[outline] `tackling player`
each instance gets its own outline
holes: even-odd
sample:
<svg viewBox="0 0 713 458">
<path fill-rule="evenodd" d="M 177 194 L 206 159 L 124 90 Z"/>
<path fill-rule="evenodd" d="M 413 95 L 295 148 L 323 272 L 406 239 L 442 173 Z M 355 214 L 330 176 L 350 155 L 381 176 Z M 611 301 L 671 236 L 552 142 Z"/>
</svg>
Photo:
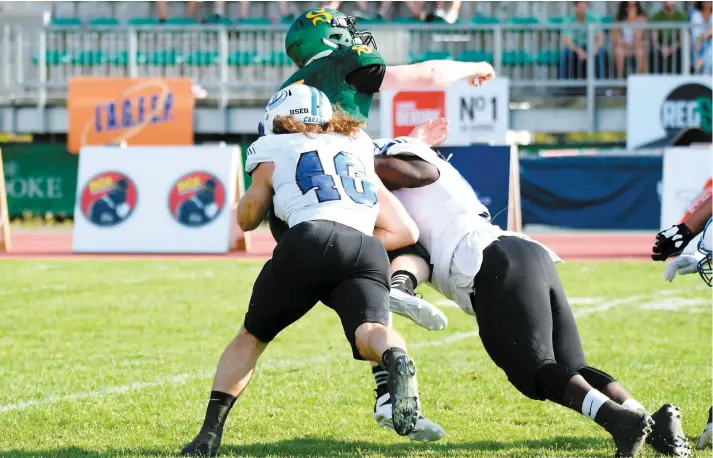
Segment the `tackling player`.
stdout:
<svg viewBox="0 0 713 458">
<path fill-rule="evenodd" d="M 713 229 L 711 229 L 711 218 L 713 214 L 713 197 L 709 197 L 679 225 L 675 225 L 657 234 L 655 244 L 652 249 L 652 260 L 663 261 L 673 256 L 679 256 L 668 264 L 664 274 L 665 281 L 672 282 L 677 273 L 683 275 L 698 272 L 706 284 L 710 287 L 713 279 L 713 270 L 711 264 L 713 245 Z M 709 408 L 708 420 L 703 432 L 697 444 L 697 449 L 702 449 L 711 444 L 713 433 L 713 408 Z M 703 234 L 698 245 L 698 254 L 690 255 L 681 255 L 683 251 L 693 238 L 702 232 Z"/>
<path fill-rule="evenodd" d="M 470 186 L 455 168 L 423 142 L 406 137 L 376 141 L 376 171 L 382 181 L 402 203 L 419 227 L 421 242 L 428 251 L 433 269 L 431 284 L 445 296 L 453 300 L 467 313 L 476 317 L 482 342 L 491 359 L 505 372 L 513 386 L 526 396 L 538 400 L 549 400 L 581 413 L 596 422 L 613 436 L 618 456 L 635 456 L 643 446 L 655 420 L 657 424 L 648 442 L 663 454 L 685 457 L 691 453 L 680 424 L 680 414 L 674 406 L 665 405 L 651 416 L 614 378 L 586 362 L 575 320 L 555 268 L 560 259 L 546 247 L 522 234 L 504 231 L 490 222 L 490 217 Z"/>
<path fill-rule="evenodd" d="M 183 456 L 215 456 L 229 411 L 250 380 L 258 359 L 270 341 L 321 301 L 338 314 L 355 359 L 378 362 L 388 369 L 388 389 L 393 401 L 392 414 L 394 428 L 399 435 L 408 435 L 415 427 L 420 411 L 414 361 L 407 355 L 404 339 L 389 327 L 389 264 L 385 248 L 396 249 L 417 242 L 418 232 L 405 210 L 385 188 L 374 172 L 373 145 L 369 136 L 360 129 L 361 123 L 333 111 L 328 98 L 314 87 L 303 85 L 278 91 L 267 105 L 265 126 L 268 134 L 251 145 L 247 151 L 246 171 L 253 176 L 252 185 L 238 203 L 238 223 L 243 231 L 257 229 L 274 202 L 275 213 L 290 225 L 256 280 L 242 329 L 225 350 L 219 362 L 203 425 L 197 437 L 183 448 Z"/>
<path fill-rule="evenodd" d="M 299 68 L 284 84 L 282 88 L 294 84 L 307 84 L 322 90 L 334 105 L 338 105 L 351 117 L 366 123 L 374 94 L 380 91 L 389 90 L 444 87 L 461 79 L 468 78 L 472 84 L 483 84 L 495 76 L 492 66 L 486 62 L 456 62 L 443 60 L 429 61 L 411 65 L 387 66 L 379 52 L 371 32 L 355 30 L 356 19 L 330 8 L 319 8 L 306 11 L 297 17 L 288 30 L 285 41 L 286 53 Z M 413 291 L 414 283 L 425 278 L 419 278 L 422 272 L 409 272 L 409 259 L 402 259 L 392 264 L 391 311 L 406 317 L 427 329 L 440 330 L 447 326 L 447 318 L 438 308 L 415 296 Z M 281 232 L 271 217 L 271 228 L 274 236 Z"/>
</svg>

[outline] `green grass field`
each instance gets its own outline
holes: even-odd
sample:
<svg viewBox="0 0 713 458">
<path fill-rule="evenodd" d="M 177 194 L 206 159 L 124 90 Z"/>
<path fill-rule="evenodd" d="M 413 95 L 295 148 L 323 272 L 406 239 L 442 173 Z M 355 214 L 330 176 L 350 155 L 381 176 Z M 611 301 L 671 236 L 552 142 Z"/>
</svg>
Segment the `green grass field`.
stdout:
<svg viewBox="0 0 713 458">
<path fill-rule="evenodd" d="M 215 365 L 221 352 L 241 325 L 253 282 L 262 263 L 231 261 L 10 261 L 0 262 L 0 457 L 176 456 L 200 427 Z M 277 338 L 267 351 L 250 386 L 233 409 L 224 436 L 222 455 L 268 457 L 307 456 L 331 457 L 493 457 L 611 457 L 614 451 L 608 436 L 591 421 L 553 404 L 531 401 L 521 396 L 487 357 L 476 334 L 476 321 L 456 308 L 443 306 L 451 321 L 444 332 L 428 332 L 397 316 L 394 322 L 408 340 L 419 368 L 419 381 L 425 414 L 446 428 L 446 437 L 435 444 L 414 443 L 376 425 L 372 418 L 373 383 L 366 364 L 353 361 L 337 317 L 321 305 Z M 711 292 L 697 276 L 680 277 L 671 285 L 662 280 L 662 263 L 568 263 L 559 267 L 565 287 L 573 303 L 589 362 L 617 377 L 650 411 L 669 401 L 682 409 L 685 430 L 693 443 L 703 428 L 711 401 Z M 427 299 L 443 301 L 434 291 L 421 288 Z M 710 449 L 694 456 L 711 456 Z"/>
</svg>

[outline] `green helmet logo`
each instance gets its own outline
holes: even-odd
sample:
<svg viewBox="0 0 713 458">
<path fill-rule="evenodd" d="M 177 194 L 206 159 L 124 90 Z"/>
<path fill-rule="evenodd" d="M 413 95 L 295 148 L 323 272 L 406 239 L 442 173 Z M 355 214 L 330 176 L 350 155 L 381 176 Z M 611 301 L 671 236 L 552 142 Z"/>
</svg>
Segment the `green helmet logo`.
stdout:
<svg viewBox="0 0 713 458">
<path fill-rule="evenodd" d="M 357 32 L 355 28 L 355 19 L 336 10 L 328 8 L 320 8 L 305 11 L 292 23 L 286 35 L 285 44 L 286 53 L 298 67 L 302 67 L 316 59 L 327 56 L 337 50 L 356 44 L 361 44 L 377 48 L 373 38 L 369 32 Z"/>
</svg>

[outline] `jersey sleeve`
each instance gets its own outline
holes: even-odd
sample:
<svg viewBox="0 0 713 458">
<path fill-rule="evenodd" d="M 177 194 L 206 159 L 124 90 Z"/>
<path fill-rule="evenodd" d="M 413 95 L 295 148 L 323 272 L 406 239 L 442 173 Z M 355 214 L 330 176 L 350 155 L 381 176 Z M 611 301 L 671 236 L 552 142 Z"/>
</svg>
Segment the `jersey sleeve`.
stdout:
<svg viewBox="0 0 713 458">
<path fill-rule="evenodd" d="M 267 162 L 274 162 L 272 155 L 272 148 L 261 139 L 257 139 L 247 150 L 246 155 L 245 171 L 250 175 L 260 163 Z"/>
<path fill-rule="evenodd" d="M 360 68 L 371 66 L 386 66 L 386 64 L 379 52 L 370 47 L 363 45 L 354 45 L 342 51 L 341 59 L 341 63 L 345 76 Z"/>
</svg>

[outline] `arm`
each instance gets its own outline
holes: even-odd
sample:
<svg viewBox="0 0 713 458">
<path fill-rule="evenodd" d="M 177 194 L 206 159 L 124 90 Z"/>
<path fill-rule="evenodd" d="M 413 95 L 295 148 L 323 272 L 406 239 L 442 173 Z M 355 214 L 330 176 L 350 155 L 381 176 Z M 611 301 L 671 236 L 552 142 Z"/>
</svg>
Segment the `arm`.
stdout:
<svg viewBox="0 0 713 458">
<path fill-rule="evenodd" d="M 460 62 L 444 60 L 433 60 L 414 64 L 394 66 L 387 66 L 380 89 L 381 91 L 390 90 L 437 88 L 445 87 L 461 79 L 470 78 L 473 85 L 476 81 L 481 85 L 496 76 L 491 65 L 486 62 Z"/>
<path fill-rule="evenodd" d="M 573 40 L 572 39 L 571 35 L 567 34 L 564 34 L 562 38 L 564 47 L 576 53 L 585 52 L 582 48 L 575 44 Z"/>
<path fill-rule="evenodd" d="M 436 166 L 416 156 L 377 156 L 375 159 L 375 169 L 377 174 L 388 190 L 395 190 L 403 188 L 416 188 L 426 186 L 436 181 L 439 177 L 439 172 Z"/>
<path fill-rule="evenodd" d="M 712 217 L 713 209 L 713 196 L 706 199 L 695 211 L 688 216 L 684 223 L 690 230 L 693 236 L 700 234 L 703 230 L 708 220 Z"/>
<path fill-rule="evenodd" d="M 377 191 L 380 207 L 374 231 L 374 236 L 378 238 L 383 244 L 387 251 L 392 251 L 418 242 L 419 232 L 415 223 L 401 203 L 397 200 L 395 196 L 385 188 L 383 183 L 377 177 Z"/>
<path fill-rule="evenodd" d="M 238 225 L 245 232 L 253 230 L 258 227 L 264 219 L 272 205 L 272 197 L 273 193 L 271 179 L 274 169 L 274 164 L 271 162 L 261 162 L 254 170 L 252 174 L 252 183 L 249 189 L 241 198 L 238 205 Z"/>
</svg>

